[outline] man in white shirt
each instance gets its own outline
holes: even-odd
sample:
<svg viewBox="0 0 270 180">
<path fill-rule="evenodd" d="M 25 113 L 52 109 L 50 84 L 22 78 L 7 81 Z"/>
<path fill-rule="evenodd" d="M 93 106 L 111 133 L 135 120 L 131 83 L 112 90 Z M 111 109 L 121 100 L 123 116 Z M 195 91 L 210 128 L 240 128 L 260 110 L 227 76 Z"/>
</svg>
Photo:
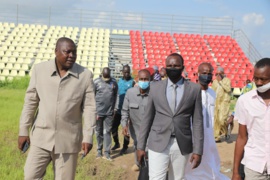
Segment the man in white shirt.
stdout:
<svg viewBox="0 0 270 180">
<path fill-rule="evenodd" d="M 224 175 L 220 173 L 220 160 L 216 145 L 213 134 L 214 113 L 216 94 L 212 89 L 207 86 L 212 80 L 213 72 L 213 68 L 210 63 L 201 63 L 198 68 L 198 78 L 202 91 L 202 106 L 203 110 L 204 132 L 204 145 L 203 149 L 204 155 L 202 156 L 202 160 L 200 165 L 197 169 L 192 169 L 191 163 L 188 163 L 186 168 L 185 179 L 188 180 L 229 180 L 229 178 Z"/>
<path fill-rule="evenodd" d="M 236 106 L 235 117 L 238 121 L 239 125 L 238 135 L 235 147 L 234 162 L 233 174 L 232 179 L 235 180 L 241 180 L 239 173 L 240 162 L 245 165 L 245 180 L 270 180 L 270 58 L 263 58 L 256 63 L 254 70 L 254 74 L 253 79 L 258 89 L 250 91 L 239 97 Z"/>
</svg>

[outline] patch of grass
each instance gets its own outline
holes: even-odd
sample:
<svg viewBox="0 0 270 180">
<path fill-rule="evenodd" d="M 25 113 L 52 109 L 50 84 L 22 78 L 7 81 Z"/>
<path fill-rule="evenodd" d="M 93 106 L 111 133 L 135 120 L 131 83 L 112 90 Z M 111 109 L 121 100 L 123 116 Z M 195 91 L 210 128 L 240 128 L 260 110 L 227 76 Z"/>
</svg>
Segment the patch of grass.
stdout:
<svg viewBox="0 0 270 180">
<path fill-rule="evenodd" d="M 19 122 L 20 113 L 22 109 L 23 101 L 24 94 L 25 90 L 21 90 L 3 89 L 1 87 L 0 92 L 0 125 L 1 123 L 0 130 L 1 137 L 0 146 L 0 162 L 1 164 L 0 169 L 1 179 L 13 180 L 14 179 L 23 179 L 23 168 L 25 160 L 25 155 L 21 155 L 17 147 L 18 128 Z"/>
<path fill-rule="evenodd" d="M 7 80 L 7 79 L 4 81 L 0 81 L 0 86 L 1 88 L 16 89 L 26 89 L 29 83 L 30 79 L 30 77 L 29 76 L 25 76 L 23 77 L 17 77 L 12 80 Z"/>
</svg>

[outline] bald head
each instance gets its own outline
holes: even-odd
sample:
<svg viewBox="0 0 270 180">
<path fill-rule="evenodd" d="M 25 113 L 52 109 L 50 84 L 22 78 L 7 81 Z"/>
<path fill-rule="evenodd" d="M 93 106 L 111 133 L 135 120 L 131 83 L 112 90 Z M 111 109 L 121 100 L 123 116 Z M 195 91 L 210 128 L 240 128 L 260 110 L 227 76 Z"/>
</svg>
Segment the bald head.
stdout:
<svg viewBox="0 0 270 180">
<path fill-rule="evenodd" d="M 145 69 L 141 70 L 140 70 L 138 74 L 139 81 L 150 81 L 150 76 L 151 76 L 149 71 Z"/>
<path fill-rule="evenodd" d="M 59 48 L 63 42 L 67 42 L 71 43 L 75 46 L 76 46 L 74 42 L 74 41 L 69 38 L 66 37 L 62 37 L 58 39 L 56 43 L 56 48 Z"/>
<path fill-rule="evenodd" d="M 201 74 L 207 73 L 205 74 L 212 73 L 213 72 L 213 68 L 211 64 L 210 63 L 204 62 L 205 63 L 201 63 L 198 67 L 198 73 Z"/>
</svg>

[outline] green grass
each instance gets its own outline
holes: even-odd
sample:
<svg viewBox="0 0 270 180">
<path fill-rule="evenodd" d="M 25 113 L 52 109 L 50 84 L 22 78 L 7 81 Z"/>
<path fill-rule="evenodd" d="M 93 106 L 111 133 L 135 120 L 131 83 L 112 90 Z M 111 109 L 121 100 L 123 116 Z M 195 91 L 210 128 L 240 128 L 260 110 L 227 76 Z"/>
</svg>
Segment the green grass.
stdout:
<svg viewBox="0 0 270 180">
<path fill-rule="evenodd" d="M 10 80 L 0 81 L 0 86 L 1 88 L 10 89 L 26 89 L 28 85 L 30 78 L 29 76 L 24 76 L 26 77 L 20 77 L 14 78 L 11 82 Z"/>
<path fill-rule="evenodd" d="M 21 154 L 17 147 L 17 142 L 19 127 L 19 120 L 23 105 L 24 97 L 27 85 L 28 85 L 29 79 L 28 77 L 20 79 L 16 79 L 13 81 L 0 82 L 0 87 L 0 135 L 1 139 L 0 144 L 0 179 L 11 180 L 19 180 L 23 179 L 23 170 L 27 154 Z M 81 180 L 91 180 L 108 179 L 110 180 L 125 179 L 126 175 L 126 171 L 119 167 L 113 166 L 112 162 L 100 161 L 96 161 L 95 158 L 96 153 L 94 153 L 96 147 L 95 145 L 89 155 L 82 160 L 78 158 L 78 164 L 77 168 L 76 179 Z M 44 179 L 49 180 L 53 179 L 52 165 L 50 164 L 47 169 L 46 175 Z"/>
</svg>

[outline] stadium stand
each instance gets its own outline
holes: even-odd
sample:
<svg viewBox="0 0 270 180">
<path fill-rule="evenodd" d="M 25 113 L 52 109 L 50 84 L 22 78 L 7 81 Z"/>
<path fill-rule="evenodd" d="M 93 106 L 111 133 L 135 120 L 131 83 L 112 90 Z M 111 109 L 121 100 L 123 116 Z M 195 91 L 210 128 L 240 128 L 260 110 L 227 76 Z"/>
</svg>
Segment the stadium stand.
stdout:
<svg viewBox="0 0 270 180">
<path fill-rule="evenodd" d="M 190 80 L 196 82 L 196 72 L 199 64 L 203 62 L 207 62 L 211 63 L 215 70 L 219 65 L 225 68 L 227 76 L 232 80 L 232 87 L 243 87 L 245 79 L 252 79 L 252 65 L 239 46 L 236 41 L 229 36 L 222 36 L 205 35 L 202 37 L 198 34 L 181 34 L 174 33 L 172 38 L 170 33 L 149 32 L 145 31 L 142 33 L 143 39 L 139 31 L 130 31 L 130 37 L 132 52 L 132 59 L 133 69 L 137 70 L 145 67 L 157 65 L 161 68 L 161 67 L 165 66 L 165 60 L 168 54 L 175 52 L 180 53 L 183 57 L 185 61 L 186 72 Z"/>
<path fill-rule="evenodd" d="M 110 29 L 84 28 L 60 26 L 52 26 L 28 24 L 17 24 L 4 22 L 0 24 L 0 80 L 11 79 L 17 76 L 24 76 L 31 73 L 31 69 L 34 64 L 53 59 L 55 44 L 58 38 L 64 36 L 73 39 L 77 46 L 77 62 L 91 70 L 94 74 L 94 79 L 99 76 L 103 67 L 111 67 L 114 77 L 119 78 L 121 74 L 122 65 L 129 64 L 133 70 L 137 70 L 156 65 L 160 68 L 165 66 L 165 60 L 168 54 L 175 52 L 180 53 L 183 57 L 185 61 L 185 71 L 188 78 L 192 81 L 196 81 L 196 73 L 198 66 L 201 62 L 208 62 L 212 64 L 215 70 L 219 66 L 224 67 L 227 75 L 232 81 L 232 87 L 243 88 L 245 79 L 252 79 L 252 72 L 253 66 L 233 37 L 220 35 L 211 35 L 189 34 L 145 31 L 117 29 L 109 30 Z"/>
</svg>

